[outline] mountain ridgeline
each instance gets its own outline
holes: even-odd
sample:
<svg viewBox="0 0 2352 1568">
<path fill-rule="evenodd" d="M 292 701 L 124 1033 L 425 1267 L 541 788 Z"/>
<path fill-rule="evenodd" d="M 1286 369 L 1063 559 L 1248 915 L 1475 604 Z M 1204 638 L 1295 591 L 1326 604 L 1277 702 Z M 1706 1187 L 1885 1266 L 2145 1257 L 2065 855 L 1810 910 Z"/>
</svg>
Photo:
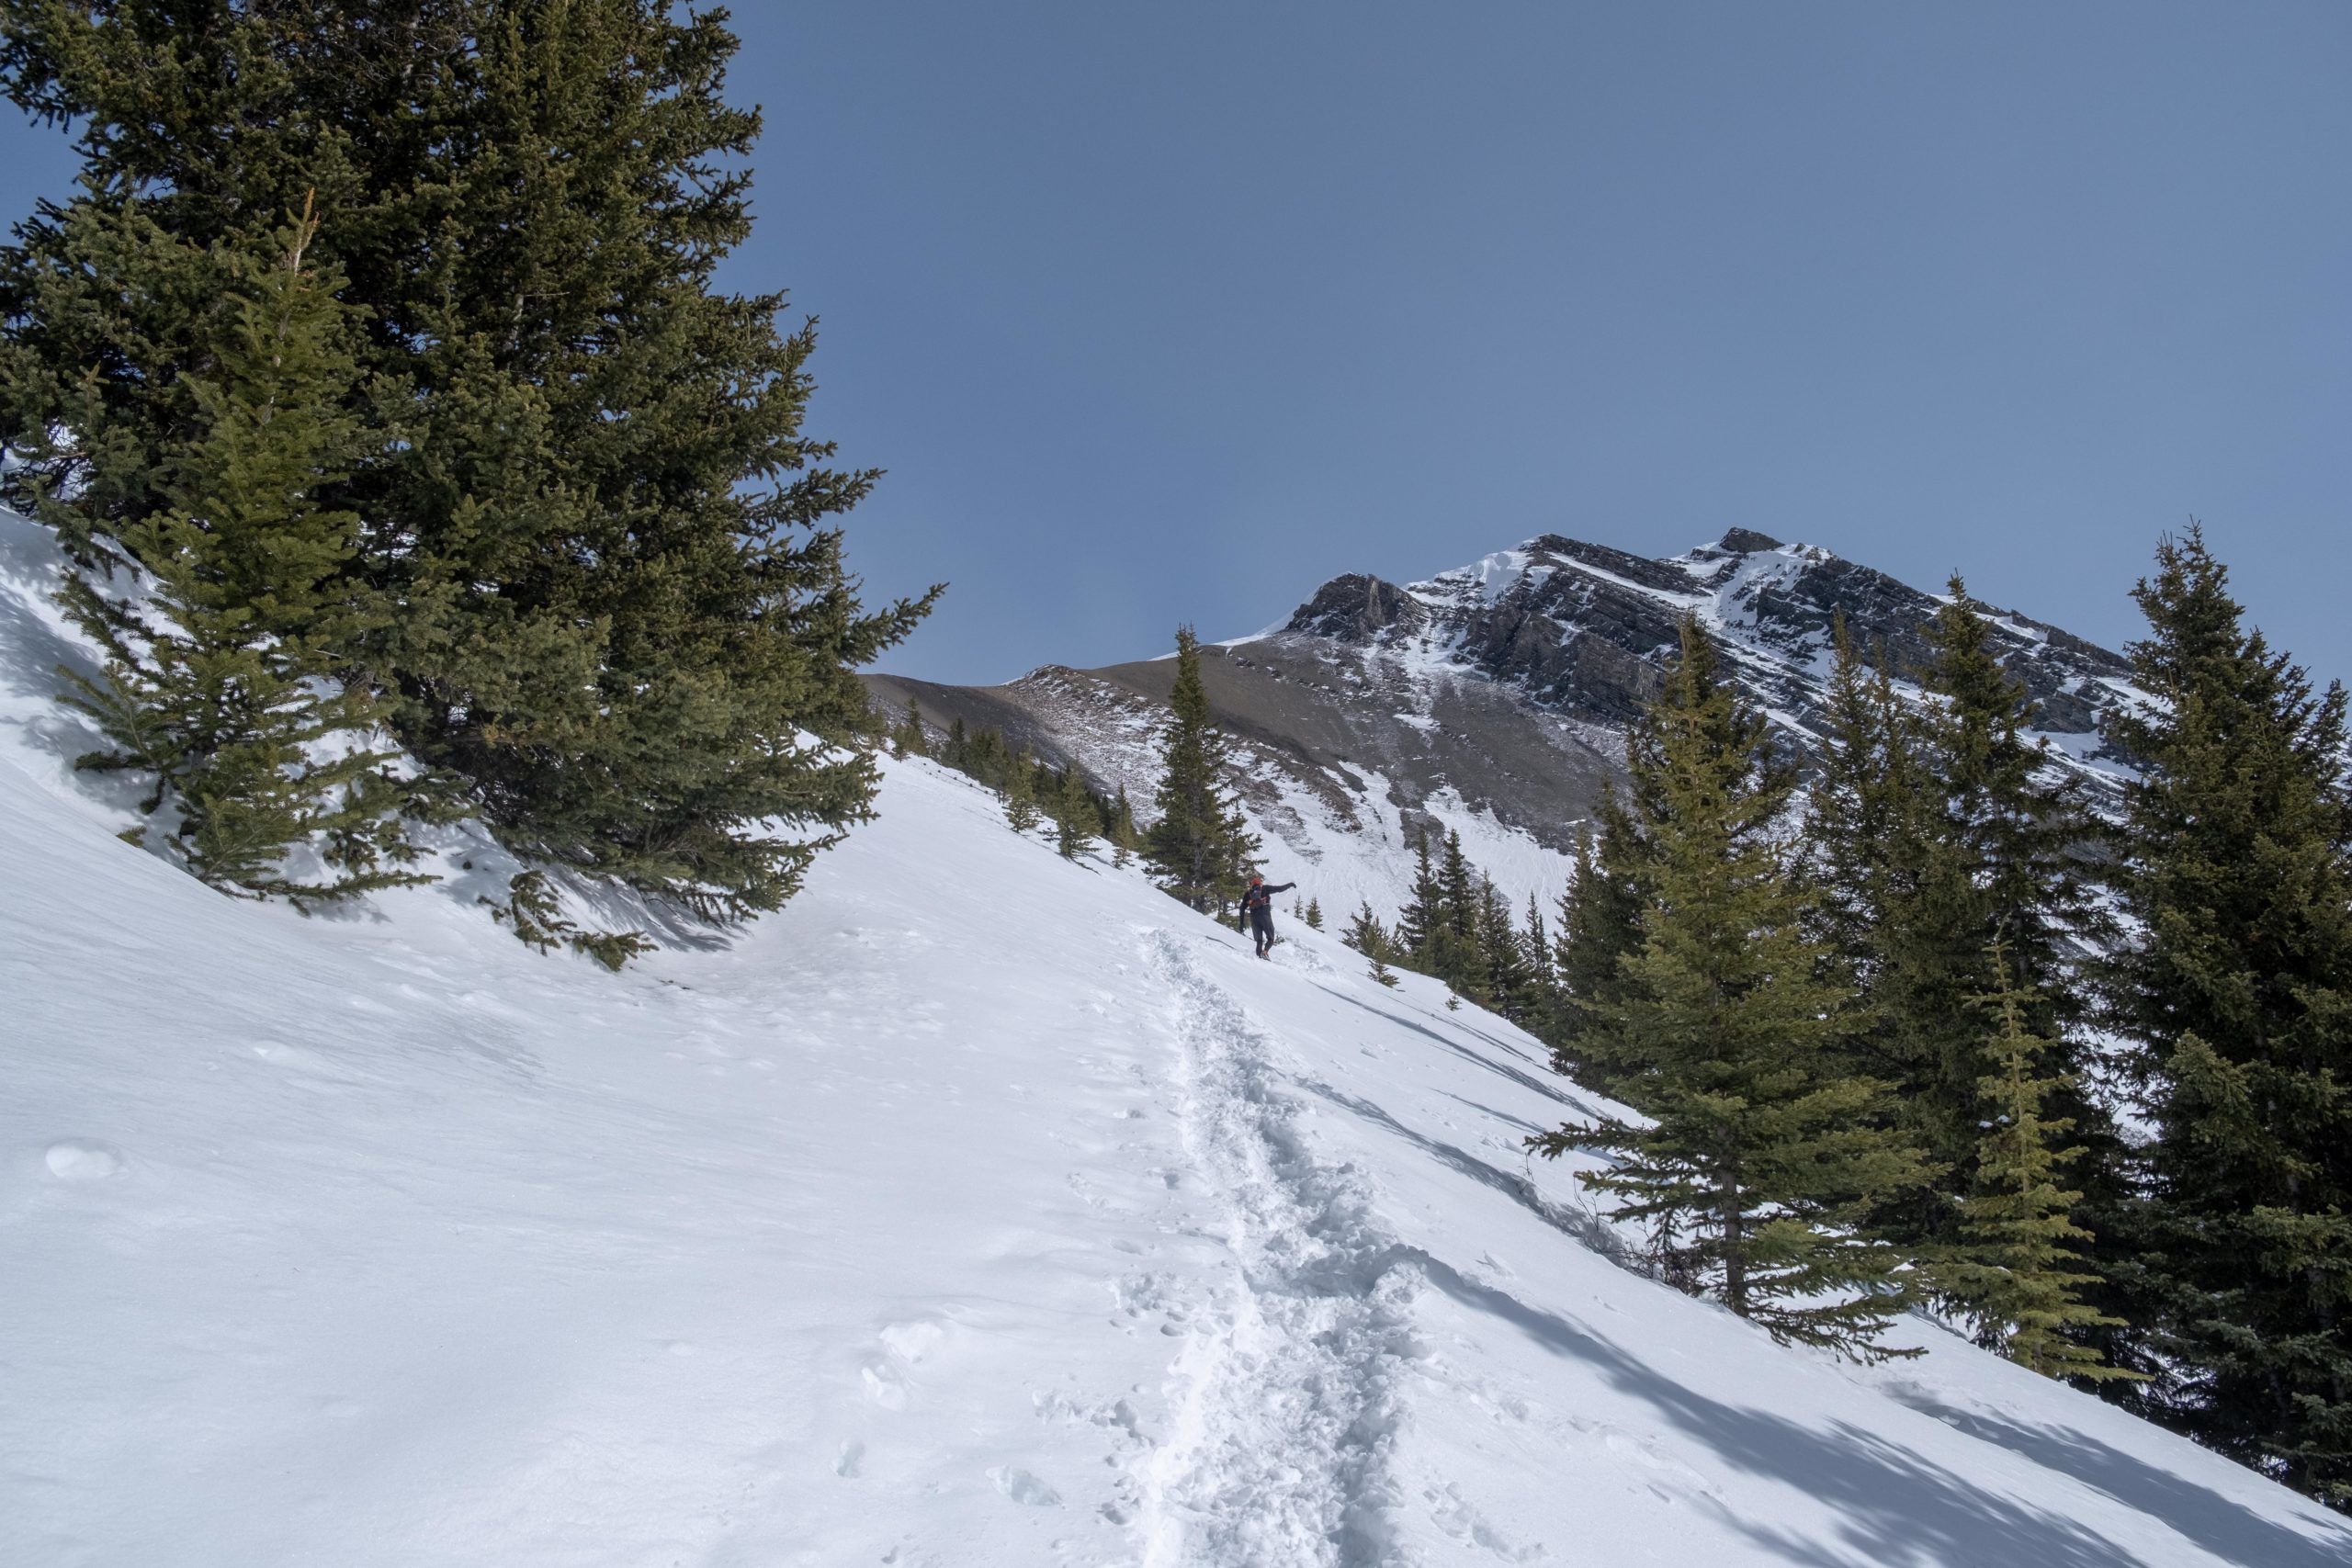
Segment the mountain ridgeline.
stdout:
<svg viewBox="0 0 2352 1568">
<path fill-rule="evenodd" d="M 1765 715 L 1793 751 L 1809 754 L 1826 727 L 1834 628 L 1841 619 L 1862 657 L 1910 694 L 1931 655 L 1924 634 L 1942 599 L 1824 550 L 1736 528 L 1713 544 L 1662 560 L 1551 534 L 1409 586 L 1353 573 L 1325 581 L 1276 629 L 1203 649 L 1203 672 L 1218 720 L 1234 739 L 1233 783 L 1268 839 L 1268 851 L 1340 874 L 1325 902 L 1351 908 L 1359 896 L 1393 911 L 1406 900 L 1412 838 L 1476 818 L 1537 851 L 1515 869 L 1494 855 L 1496 880 L 1515 897 L 1555 891 L 1579 825 L 1589 819 L 1603 784 L 1622 775 L 1622 731 L 1656 693 L 1677 644 L 1678 617 L 1693 615 L 1721 649 L 1724 679 Z M 1059 765 L 1074 761 L 1103 785 L 1145 800 L 1157 775 L 1156 735 L 1174 675 L 1173 660 L 1157 660 L 1082 671 L 1050 665 L 1000 687 L 958 687 L 869 675 L 879 702 L 897 713 L 912 698 L 930 723 L 995 728 Z M 2052 626 L 2004 611 L 1991 618 L 1994 652 L 2038 705 L 2032 730 L 2102 805 L 2111 803 L 2129 766 L 2101 738 L 2102 717 L 2137 697 L 2125 658 Z"/>
</svg>

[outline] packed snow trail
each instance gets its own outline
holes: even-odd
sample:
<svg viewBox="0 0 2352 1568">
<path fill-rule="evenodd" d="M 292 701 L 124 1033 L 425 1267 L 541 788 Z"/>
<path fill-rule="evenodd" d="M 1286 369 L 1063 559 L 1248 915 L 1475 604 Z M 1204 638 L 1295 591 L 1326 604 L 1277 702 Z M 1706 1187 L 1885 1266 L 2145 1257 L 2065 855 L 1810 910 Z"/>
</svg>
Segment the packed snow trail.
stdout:
<svg viewBox="0 0 2352 1568">
<path fill-rule="evenodd" d="M 1228 995 L 1205 977 L 1177 934 L 1161 930 L 1148 939 L 1149 960 L 1170 992 L 1182 1059 L 1177 1084 L 1185 1145 L 1196 1166 L 1215 1185 L 1235 1267 L 1204 1323 L 1196 1324 L 1176 1369 L 1180 1389 L 1170 1439 L 1151 1463 L 1144 1519 L 1147 1568 L 1243 1568 L 1256 1563 L 1368 1568 L 1392 1561 L 1384 1510 L 1395 1498 L 1385 1463 L 1391 1424 L 1391 1362 L 1409 1351 L 1408 1300 L 1416 1283 L 1392 1240 L 1373 1224 L 1361 1173 L 1320 1164 L 1295 1131 L 1298 1104 L 1274 1084 L 1264 1036 Z"/>
<path fill-rule="evenodd" d="M 528 952 L 479 907 L 510 864 L 477 832 L 441 837 L 427 866 L 446 878 L 325 919 L 222 897 L 112 836 L 129 818 L 121 782 L 71 770 L 90 739 L 54 702 L 56 662 L 82 657 L 43 596 L 55 578 L 37 532 L 0 517 L 0 1560 L 8 1568 L 1257 1568 L 1564 1564 L 1598 1568 L 2346 1568 L 2352 1529 L 2256 1475 L 1917 1323 L 1917 1362 L 1864 1371 L 1794 1349 L 1610 1262 L 1577 1197 L 1576 1161 L 1528 1162 L 1527 1134 L 1610 1107 L 1546 1070 L 1539 1044 L 1413 975 L 1385 989 L 1344 947 L 1292 921 L 1272 964 L 1103 858 L 1073 863 L 1008 830 L 993 796 L 926 761 L 886 762 L 879 818 L 824 857 L 783 912 L 608 975 L 583 959 Z"/>
</svg>

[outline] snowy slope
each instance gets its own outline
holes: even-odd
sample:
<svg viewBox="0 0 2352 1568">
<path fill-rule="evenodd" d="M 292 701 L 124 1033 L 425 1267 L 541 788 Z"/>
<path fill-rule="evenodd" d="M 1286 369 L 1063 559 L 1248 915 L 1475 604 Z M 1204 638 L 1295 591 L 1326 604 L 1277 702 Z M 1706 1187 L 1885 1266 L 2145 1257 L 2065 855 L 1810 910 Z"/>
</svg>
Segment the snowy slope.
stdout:
<svg viewBox="0 0 2352 1568">
<path fill-rule="evenodd" d="M 890 767 L 879 821 L 823 859 L 800 899 L 720 945 L 661 953 L 623 976 L 527 952 L 453 887 L 404 891 L 336 921 L 221 898 L 108 835 L 112 811 L 57 770 L 54 734 L 0 722 L 0 1563 L 52 1565 L 897 1565 L 1748 1564 L 2312 1568 L 2352 1561 L 2352 1529 L 2250 1473 L 1917 1325 L 1922 1360 L 1869 1371 L 1791 1349 L 1614 1263 L 1565 1165 L 1527 1164 L 1520 1139 L 1600 1103 L 1544 1070 L 1533 1042 L 1412 976 L 1385 991 L 1336 943 L 1295 931 L 1272 964 L 1127 874 L 1013 837 L 989 796 L 923 762 Z M 25 719 L 40 665 L 13 641 L 0 669 Z"/>
</svg>

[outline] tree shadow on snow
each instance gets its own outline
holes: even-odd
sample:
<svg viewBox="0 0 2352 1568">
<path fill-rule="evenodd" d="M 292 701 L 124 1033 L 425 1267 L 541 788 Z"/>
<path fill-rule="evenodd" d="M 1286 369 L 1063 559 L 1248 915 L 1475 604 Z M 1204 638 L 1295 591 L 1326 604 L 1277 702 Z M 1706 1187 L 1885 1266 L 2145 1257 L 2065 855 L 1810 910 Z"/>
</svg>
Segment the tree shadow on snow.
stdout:
<svg viewBox="0 0 2352 1568">
<path fill-rule="evenodd" d="M 1950 1407 L 1917 1387 L 1894 1385 L 1886 1390 L 1892 1397 L 1970 1436 L 1998 1446 L 2076 1480 L 2159 1520 L 2215 1556 L 2247 1568 L 2341 1568 L 2352 1560 L 2352 1528 L 2322 1526 L 2325 1535 L 2306 1534 L 2258 1515 L 2244 1506 L 2074 1429 L 2030 1427 L 1999 1416 Z"/>
<path fill-rule="evenodd" d="M 1443 1034 L 1398 1013 L 1374 1005 L 1338 988 L 1317 984 L 1326 994 L 1439 1043 L 1449 1051 L 1536 1094 L 1561 1104 L 1594 1121 L 1603 1120 L 1601 1113 L 1577 1097 L 1509 1064 L 1498 1062 Z"/>
<path fill-rule="evenodd" d="M 1625 1242 L 1597 1215 L 1555 1202 L 1545 1197 L 1528 1177 L 1484 1160 L 1457 1145 L 1426 1134 L 1402 1123 L 1381 1106 L 1311 1078 L 1296 1078 L 1300 1087 L 1400 1137 L 1447 1167 L 1509 1197 L 1554 1227 L 1570 1235 L 1607 1258 L 1638 1273 L 1647 1273 Z"/>
<path fill-rule="evenodd" d="M 1495 1121 L 1510 1125 L 1532 1136 L 1539 1136 L 1552 1130 L 1535 1123 L 1524 1118 L 1495 1108 L 1447 1090 L 1439 1089 L 1441 1095 Z"/>
<path fill-rule="evenodd" d="M 100 672 L 87 650 L 64 638 L 34 607 L 52 598 L 63 582 L 57 547 L 47 529 L 15 513 L 0 511 L 0 688 L 10 694 L 44 700 L 51 705 L 47 711 L 25 722 L 24 731 L 36 747 L 66 761 L 106 746 L 106 739 L 85 716 L 61 704 L 70 686 L 59 668 L 70 668 L 90 678 Z M 141 793 L 135 784 L 119 775 L 83 773 L 76 778 L 86 794 L 128 810 Z"/>
<path fill-rule="evenodd" d="M 1718 1511 L 1725 1523 L 1789 1562 L 1819 1568 L 2159 1568 L 2075 1522 L 1988 1491 L 1876 1434 L 1840 1421 L 1821 1431 L 1771 1413 L 1722 1403 L 1668 1378 L 1608 1340 L 1566 1318 L 1528 1305 L 1506 1292 L 1468 1279 L 1425 1253 L 1420 1260 L 1431 1284 L 1462 1304 L 1506 1321 L 1555 1352 L 1597 1368 L 1611 1385 L 1642 1400 L 1726 1463 L 1811 1496 L 1838 1516 L 1837 1540 L 1813 1540 L 1786 1526 Z M 2252 1568 L 2295 1568 L 2322 1560 L 2266 1555 L 2233 1558 Z"/>
</svg>

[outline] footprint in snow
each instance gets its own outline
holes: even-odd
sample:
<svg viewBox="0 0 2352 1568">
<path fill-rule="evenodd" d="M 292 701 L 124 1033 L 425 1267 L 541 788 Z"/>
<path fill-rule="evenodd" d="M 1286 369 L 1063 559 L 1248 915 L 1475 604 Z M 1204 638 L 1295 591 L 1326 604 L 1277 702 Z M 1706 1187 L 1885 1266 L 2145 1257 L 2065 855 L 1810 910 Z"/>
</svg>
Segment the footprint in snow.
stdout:
<svg viewBox="0 0 2352 1568">
<path fill-rule="evenodd" d="M 880 1330 L 877 1337 L 893 1355 L 910 1365 L 919 1364 L 933 1356 L 945 1345 L 948 1336 L 948 1325 L 933 1320 L 917 1320 L 889 1325 Z"/>
<path fill-rule="evenodd" d="M 1013 1502 L 1031 1506 L 1056 1506 L 1062 1503 L 1058 1494 L 1046 1483 L 1026 1470 L 1016 1466 L 991 1468 L 987 1473 L 1000 1491 Z"/>
<path fill-rule="evenodd" d="M 68 1138 L 51 1144 L 45 1152 L 45 1166 L 51 1177 L 62 1181 L 84 1182 L 102 1180 L 113 1176 L 121 1169 L 124 1162 L 119 1153 L 107 1145 L 88 1139 Z"/>
<path fill-rule="evenodd" d="M 885 1365 L 869 1364 L 861 1369 L 861 1381 L 867 1399 L 883 1409 L 894 1411 L 904 1409 L 907 1401 L 907 1389 L 903 1379 L 892 1369 Z"/>
</svg>

